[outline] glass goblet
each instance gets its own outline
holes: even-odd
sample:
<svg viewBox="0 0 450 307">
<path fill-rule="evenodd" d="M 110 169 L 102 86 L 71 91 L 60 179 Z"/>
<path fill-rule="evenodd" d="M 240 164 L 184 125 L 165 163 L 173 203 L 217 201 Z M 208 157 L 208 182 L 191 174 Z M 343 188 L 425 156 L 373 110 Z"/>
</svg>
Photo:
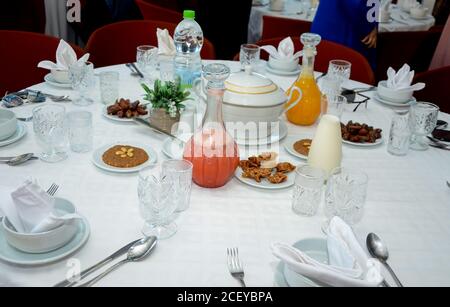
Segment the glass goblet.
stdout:
<svg viewBox="0 0 450 307">
<path fill-rule="evenodd" d="M 428 150 L 429 144 L 426 136 L 433 132 L 436 127 L 439 113 L 439 107 L 434 104 L 426 102 L 419 102 L 411 107 L 409 121 L 412 134 L 411 139 L 410 147 L 412 150 L 423 151 Z"/>
</svg>

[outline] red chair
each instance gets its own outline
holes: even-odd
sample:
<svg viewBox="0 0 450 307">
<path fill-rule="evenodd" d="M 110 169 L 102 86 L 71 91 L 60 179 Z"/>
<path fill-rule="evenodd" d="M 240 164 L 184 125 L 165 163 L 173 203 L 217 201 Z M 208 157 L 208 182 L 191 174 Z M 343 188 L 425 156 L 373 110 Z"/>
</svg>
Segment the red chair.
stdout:
<svg viewBox="0 0 450 307">
<path fill-rule="evenodd" d="M 176 11 L 155 5 L 143 0 L 135 0 L 135 1 L 139 8 L 145 20 L 158 20 L 171 23 L 178 24 L 183 18 L 182 14 Z"/>
<path fill-rule="evenodd" d="M 286 36 L 300 37 L 301 34 L 305 33 L 310 32 L 312 23 L 310 22 L 299 20 L 287 18 L 278 17 L 267 15 L 263 17 L 263 25 L 262 40 L 281 37 L 283 36 L 288 37 Z"/>
<path fill-rule="evenodd" d="M 328 71 L 329 61 L 336 59 L 345 60 L 352 63 L 352 70 L 351 79 L 357 81 L 368 84 L 373 85 L 375 84 L 375 77 L 372 69 L 369 63 L 365 57 L 353 49 L 347 47 L 330 41 L 322 40 L 317 50 L 318 54 L 315 64 L 315 70 L 321 72 L 325 73 Z M 260 46 L 267 45 L 272 45 L 276 47 L 284 37 L 277 38 L 259 41 L 256 44 Z M 298 51 L 304 49 L 299 37 L 291 37 L 294 43 L 295 50 Z M 260 58 L 267 60 L 269 56 L 264 50 Z M 237 54 L 234 59 L 239 61 L 239 54 Z"/>
<path fill-rule="evenodd" d="M 35 84 L 43 82 L 43 78 L 48 72 L 48 70 L 37 68 L 37 64 L 43 60 L 47 60 L 56 61 L 55 56 L 56 50 L 59 44 L 59 39 L 41 34 L 29 32 L 12 31 L 0 30 L 0 41 L 7 42 L 8 49 L 5 44 L 0 50 L 0 66 L 3 72 L 0 76 L 0 97 L 3 97 L 5 91 L 12 92 L 21 90 Z M 76 46 L 72 46 L 79 57 L 84 54 L 83 50 Z"/>
<path fill-rule="evenodd" d="M 103 27 L 95 31 L 90 37 L 85 50 L 91 54 L 91 60 L 96 67 L 101 67 L 127 63 L 136 61 L 136 48 L 140 45 L 150 45 L 157 46 L 157 39 L 156 32 L 158 28 L 167 29 L 172 36 L 177 25 L 170 23 L 160 21 L 140 20 L 138 21 L 127 21 L 111 24 Z M 214 47 L 206 38 L 204 44 L 201 54 L 203 59 L 215 59 L 215 54 Z"/>
<path fill-rule="evenodd" d="M 449 66 L 429 71 L 422 73 L 416 75 L 414 79 L 414 83 L 421 82 L 425 83 L 426 85 L 425 89 L 421 91 L 415 92 L 415 97 L 420 101 L 424 101 L 431 102 L 439 106 L 442 112 L 450 113 L 450 103 L 449 94 L 450 92 L 448 88 L 450 84 L 450 66 Z"/>
</svg>

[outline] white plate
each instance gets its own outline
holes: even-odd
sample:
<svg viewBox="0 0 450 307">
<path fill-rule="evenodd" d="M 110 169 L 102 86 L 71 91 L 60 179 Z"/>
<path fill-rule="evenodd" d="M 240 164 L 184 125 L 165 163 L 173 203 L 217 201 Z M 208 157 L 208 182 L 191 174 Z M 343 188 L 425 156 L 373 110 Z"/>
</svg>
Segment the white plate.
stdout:
<svg viewBox="0 0 450 307">
<path fill-rule="evenodd" d="M 421 17 L 415 17 L 411 15 L 409 15 L 410 18 L 416 20 L 427 20 L 433 18 L 433 16 L 428 14 L 428 15 Z"/>
<path fill-rule="evenodd" d="M 268 65 L 266 67 L 266 71 L 272 74 L 282 76 L 298 76 L 301 72 L 301 66 L 299 65 L 297 69 L 298 70 L 290 71 L 285 71 L 274 69 Z"/>
<path fill-rule="evenodd" d="M 51 74 L 51 72 L 44 77 L 45 82 L 50 85 L 55 87 L 67 89 L 72 89 L 72 87 L 71 83 L 62 83 L 55 81 L 55 80 Z"/>
<path fill-rule="evenodd" d="M 298 141 L 305 139 L 311 139 L 312 141 L 313 137 L 310 135 L 296 135 L 298 136 L 288 138 L 285 143 L 284 146 L 285 150 L 290 154 L 300 159 L 304 160 L 308 160 L 308 156 L 303 155 L 297 152 L 294 148 L 294 144 Z"/>
<path fill-rule="evenodd" d="M 14 143 L 18 141 L 24 137 L 26 135 L 27 131 L 27 127 L 25 123 L 19 121 L 18 124 L 16 132 L 10 137 L 8 139 L 1 141 L 0 142 L 0 147 L 6 146 Z"/>
<path fill-rule="evenodd" d="M 324 239 L 306 239 L 298 242 L 293 245 L 296 248 L 302 251 L 307 255 L 312 258 L 325 264 L 329 263 L 328 249 L 327 245 L 327 241 Z M 290 287 L 322 287 L 327 285 L 320 284 L 305 277 L 299 274 L 292 270 L 284 263 L 284 268 L 283 273 L 286 281 Z"/>
<path fill-rule="evenodd" d="M 386 100 L 382 98 L 377 94 L 379 93 L 375 93 L 374 98 L 377 101 L 381 103 L 389 106 L 398 107 L 408 107 L 416 103 L 418 101 L 413 97 L 410 101 L 403 103 L 399 103 Z"/>
<path fill-rule="evenodd" d="M 236 138 L 235 140 L 238 145 L 247 146 L 260 146 L 272 144 L 278 142 L 282 140 L 287 136 L 288 132 L 288 127 L 286 123 L 282 120 L 281 119 L 278 132 L 273 133 L 268 137 L 260 139 L 242 139 Z"/>
<path fill-rule="evenodd" d="M 2 230 L 0 232 L 0 259 L 11 264 L 25 266 L 38 266 L 53 263 L 71 255 L 81 248 L 88 241 L 90 234 L 90 227 L 88 222 L 84 217 L 79 223 L 79 229 L 75 237 L 66 245 L 57 250 L 48 253 L 38 254 L 28 254 L 17 250 L 13 248 L 7 243 Z"/>
<path fill-rule="evenodd" d="M 157 153 L 150 147 L 146 145 L 134 142 L 116 142 L 111 144 L 105 145 L 95 150 L 92 157 L 92 161 L 94 165 L 103 170 L 111 172 L 120 173 L 133 173 L 138 172 L 143 169 L 149 166 L 153 165 L 157 163 Z M 142 149 L 146 151 L 149 156 L 149 160 L 143 164 L 136 167 L 130 168 L 120 168 L 111 166 L 104 163 L 102 157 L 105 152 L 109 149 L 118 145 L 123 145 L 130 146 Z"/>
<path fill-rule="evenodd" d="M 120 118 L 117 116 L 109 115 L 107 112 L 107 110 L 108 106 L 105 106 L 102 111 L 102 114 L 104 117 L 113 121 L 120 122 L 125 122 L 129 123 L 130 122 L 134 122 L 134 120 L 132 117 L 131 119 L 127 118 Z M 145 119 L 149 117 L 149 115 L 145 115 L 143 116 L 139 116 L 139 118 Z"/>
<path fill-rule="evenodd" d="M 357 147 L 375 147 L 380 145 L 383 144 L 384 141 L 383 136 L 380 140 L 379 138 L 375 143 L 356 143 L 344 140 L 343 139 L 343 143 L 349 145 Z"/>
<path fill-rule="evenodd" d="M 267 179 L 264 179 L 259 183 L 252 179 L 243 178 L 242 176 L 243 172 L 241 168 L 239 167 L 238 167 L 235 173 L 235 177 L 240 181 L 243 183 L 256 188 L 268 190 L 277 190 L 286 189 L 291 187 L 294 186 L 295 182 L 295 178 L 296 174 L 295 171 L 291 172 L 287 174 L 288 178 L 287 181 L 280 184 L 274 184 L 270 183 Z"/>
</svg>

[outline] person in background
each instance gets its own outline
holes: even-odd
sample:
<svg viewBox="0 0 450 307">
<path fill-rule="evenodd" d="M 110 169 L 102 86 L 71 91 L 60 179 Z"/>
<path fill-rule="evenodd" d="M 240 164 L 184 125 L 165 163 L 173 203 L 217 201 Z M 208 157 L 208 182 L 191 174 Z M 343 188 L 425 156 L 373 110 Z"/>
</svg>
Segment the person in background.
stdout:
<svg viewBox="0 0 450 307">
<path fill-rule="evenodd" d="M 325 1 L 320 1 L 316 16 L 312 25 L 312 32 L 321 35 L 323 39 L 335 42 L 351 48 L 365 55 L 373 67 L 375 67 L 376 59 L 377 33 L 378 23 L 369 21 L 367 17 L 368 11 L 372 8 L 367 6 L 367 0 L 327 0 Z"/>
</svg>

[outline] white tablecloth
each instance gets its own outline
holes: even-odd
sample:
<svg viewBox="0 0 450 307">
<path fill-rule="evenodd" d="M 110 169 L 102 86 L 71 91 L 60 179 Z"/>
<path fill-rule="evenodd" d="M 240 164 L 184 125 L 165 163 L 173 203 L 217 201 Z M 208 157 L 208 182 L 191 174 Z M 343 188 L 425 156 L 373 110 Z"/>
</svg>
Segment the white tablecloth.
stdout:
<svg viewBox="0 0 450 307">
<path fill-rule="evenodd" d="M 278 270 L 279 263 L 269 250 L 273 242 L 293 243 L 309 237 L 323 237 L 321 226 L 325 218 L 323 213 L 311 218 L 300 217 L 291 210 L 291 190 L 267 191 L 251 188 L 234 179 L 223 188 L 212 190 L 193 187 L 191 208 L 177 220 L 179 231 L 172 239 L 160 242 L 153 254 L 146 261 L 126 265 L 102 281 L 99 286 L 239 286 L 227 271 L 226 247 L 238 247 L 245 266 L 247 286 L 265 286 L 284 285 Z M 450 263 L 447 258 L 450 253 L 450 190 L 444 182 L 450 178 L 450 153 L 432 148 L 425 152 L 411 152 L 405 158 L 387 154 L 386 145 L 375 148 L 363 149 L 345 146 L 343 164 L 364 170 L 370 178 L 365 217 L 355 230 L 362 245 L 368 232 L 378 233 L 390 248 L 391 256 L 390 263 L 406 286 L 450 286 Z M 2 185 L 15 186 L 26 176 L 35 176 L 45 188 L 55 181 L 61 186 L 58 196 L 71 199 L 91 223 L 92 233 L 87 244 L 72 257 L 79 259 L 84 268 L 97 262 L 139 236 L 143 222 L 138 213 L 137 175 L 119 175 L 103 172 L 92 165 L 91 154 L 72 154 L 67 160 L 56 164 L 48 164 L 37 161 L 18 167 L 0 166 L 0 181 Z M 159 160 L 166 159 L 160 151 L 163 138 L 142 127 L 131 124 L 118 124 L 101 117 L 102 105 L 98 103 L 87 108 L 94 113 L 95 147 L 118 140 L 146 142 L 159 152 Z M 64 278 L 67 270 L 66 260 L 55 264 L 34 268 L 22 268 L 0 262 L 0 276 L 9 283 L 36 286 L 49 286 Z M 388 135 L 392 110 L 371 100 L 367 110 L 363 107 L 356 113 L 350 112 L 355 106 L 349 106 L 344 114 L 344 120 L 350 119 L 367 122 L 384 129 L 384 137 Z M 121 75 L 120 96 L 136 99 L 141 98 L 143 93 L 137 80 L 131 77 L 127 68 L 123 65 L 105 69 L 119 71 Z M 32 124 L 28 123 L 28 135 L 20 142 L 0 149 L 0 156 L 39 151 L 32 130 Z M 300 127 L 289 124 L 289 134 L 312 133 L 316 127 Z M 295 79 L 268 75 L 281 86 L 286 89 Z M 35 88 L 51 93 L 60 94 L 67 93 L 40 83 Z M 15 109 L 18 116 L 30 116 L 32 105 Z M 280 147 L 281 159 L 301 163 Z M 360 83 L 350 82 L 347 87 L 361 87 Z M 68 111 L 79 108 L 67 103 Z M 233 69 L 239 69 L 239 63 L 232 63 Z M 443 119 L 450 120 L 450 116 L 442 114 Z"/>
<path fill-rule="evenodd" d="M 254 43 L 261 39 L 263 28 L 263 16 L 268 15 L 279 17 L 308 21 L 313 22 L 315 15 L 308 15 L 302 8 L 301 2 L 297 0 L 286 0 L 285 10 L 282 12 L 276 12 L 270 11 L 269 6 L 253 6 L 250 17 L 248 32 L 248 43 Z M 387 23 L 379 23 L 379 32 L 391 32 L 414 31 L 428 31 L 435 23 L 435 18 L 431 16 L 429 18 L 422 20 L 417 20 L 413 19 L 406 13 L 402 12 L 395 6 L 392 7 L 392 20 Z"/>
<path fill-rule="evenodd" d="M 402 11 L 394 5 L 391 9 L 391 21 L 387 23 L 379 23 L 379 32 L 404 32 L 423 31 L 427 31 L 435 25 L 435 18 L 431 16 L 428 18 L 421 20 L 417 20 L 412 18 L 409 14 Z"/>
<path fill-rule="evenodd" d="M 254 43 L 261 39 L 263 27 L 263 16 L 268 15 L 279 17 L 308 21 L 312 22 L 315 16 L 310 14 L 305 10 L 304 11 L 300 1 L 296 0 L 286 0 L 285 5 L 285 10 L 281 12 L 271 11 L 269 5 L 261 6 L 253 6 L 251 12 L 249 23 L 248 34 L 248 43 Z"/>
</svg>

